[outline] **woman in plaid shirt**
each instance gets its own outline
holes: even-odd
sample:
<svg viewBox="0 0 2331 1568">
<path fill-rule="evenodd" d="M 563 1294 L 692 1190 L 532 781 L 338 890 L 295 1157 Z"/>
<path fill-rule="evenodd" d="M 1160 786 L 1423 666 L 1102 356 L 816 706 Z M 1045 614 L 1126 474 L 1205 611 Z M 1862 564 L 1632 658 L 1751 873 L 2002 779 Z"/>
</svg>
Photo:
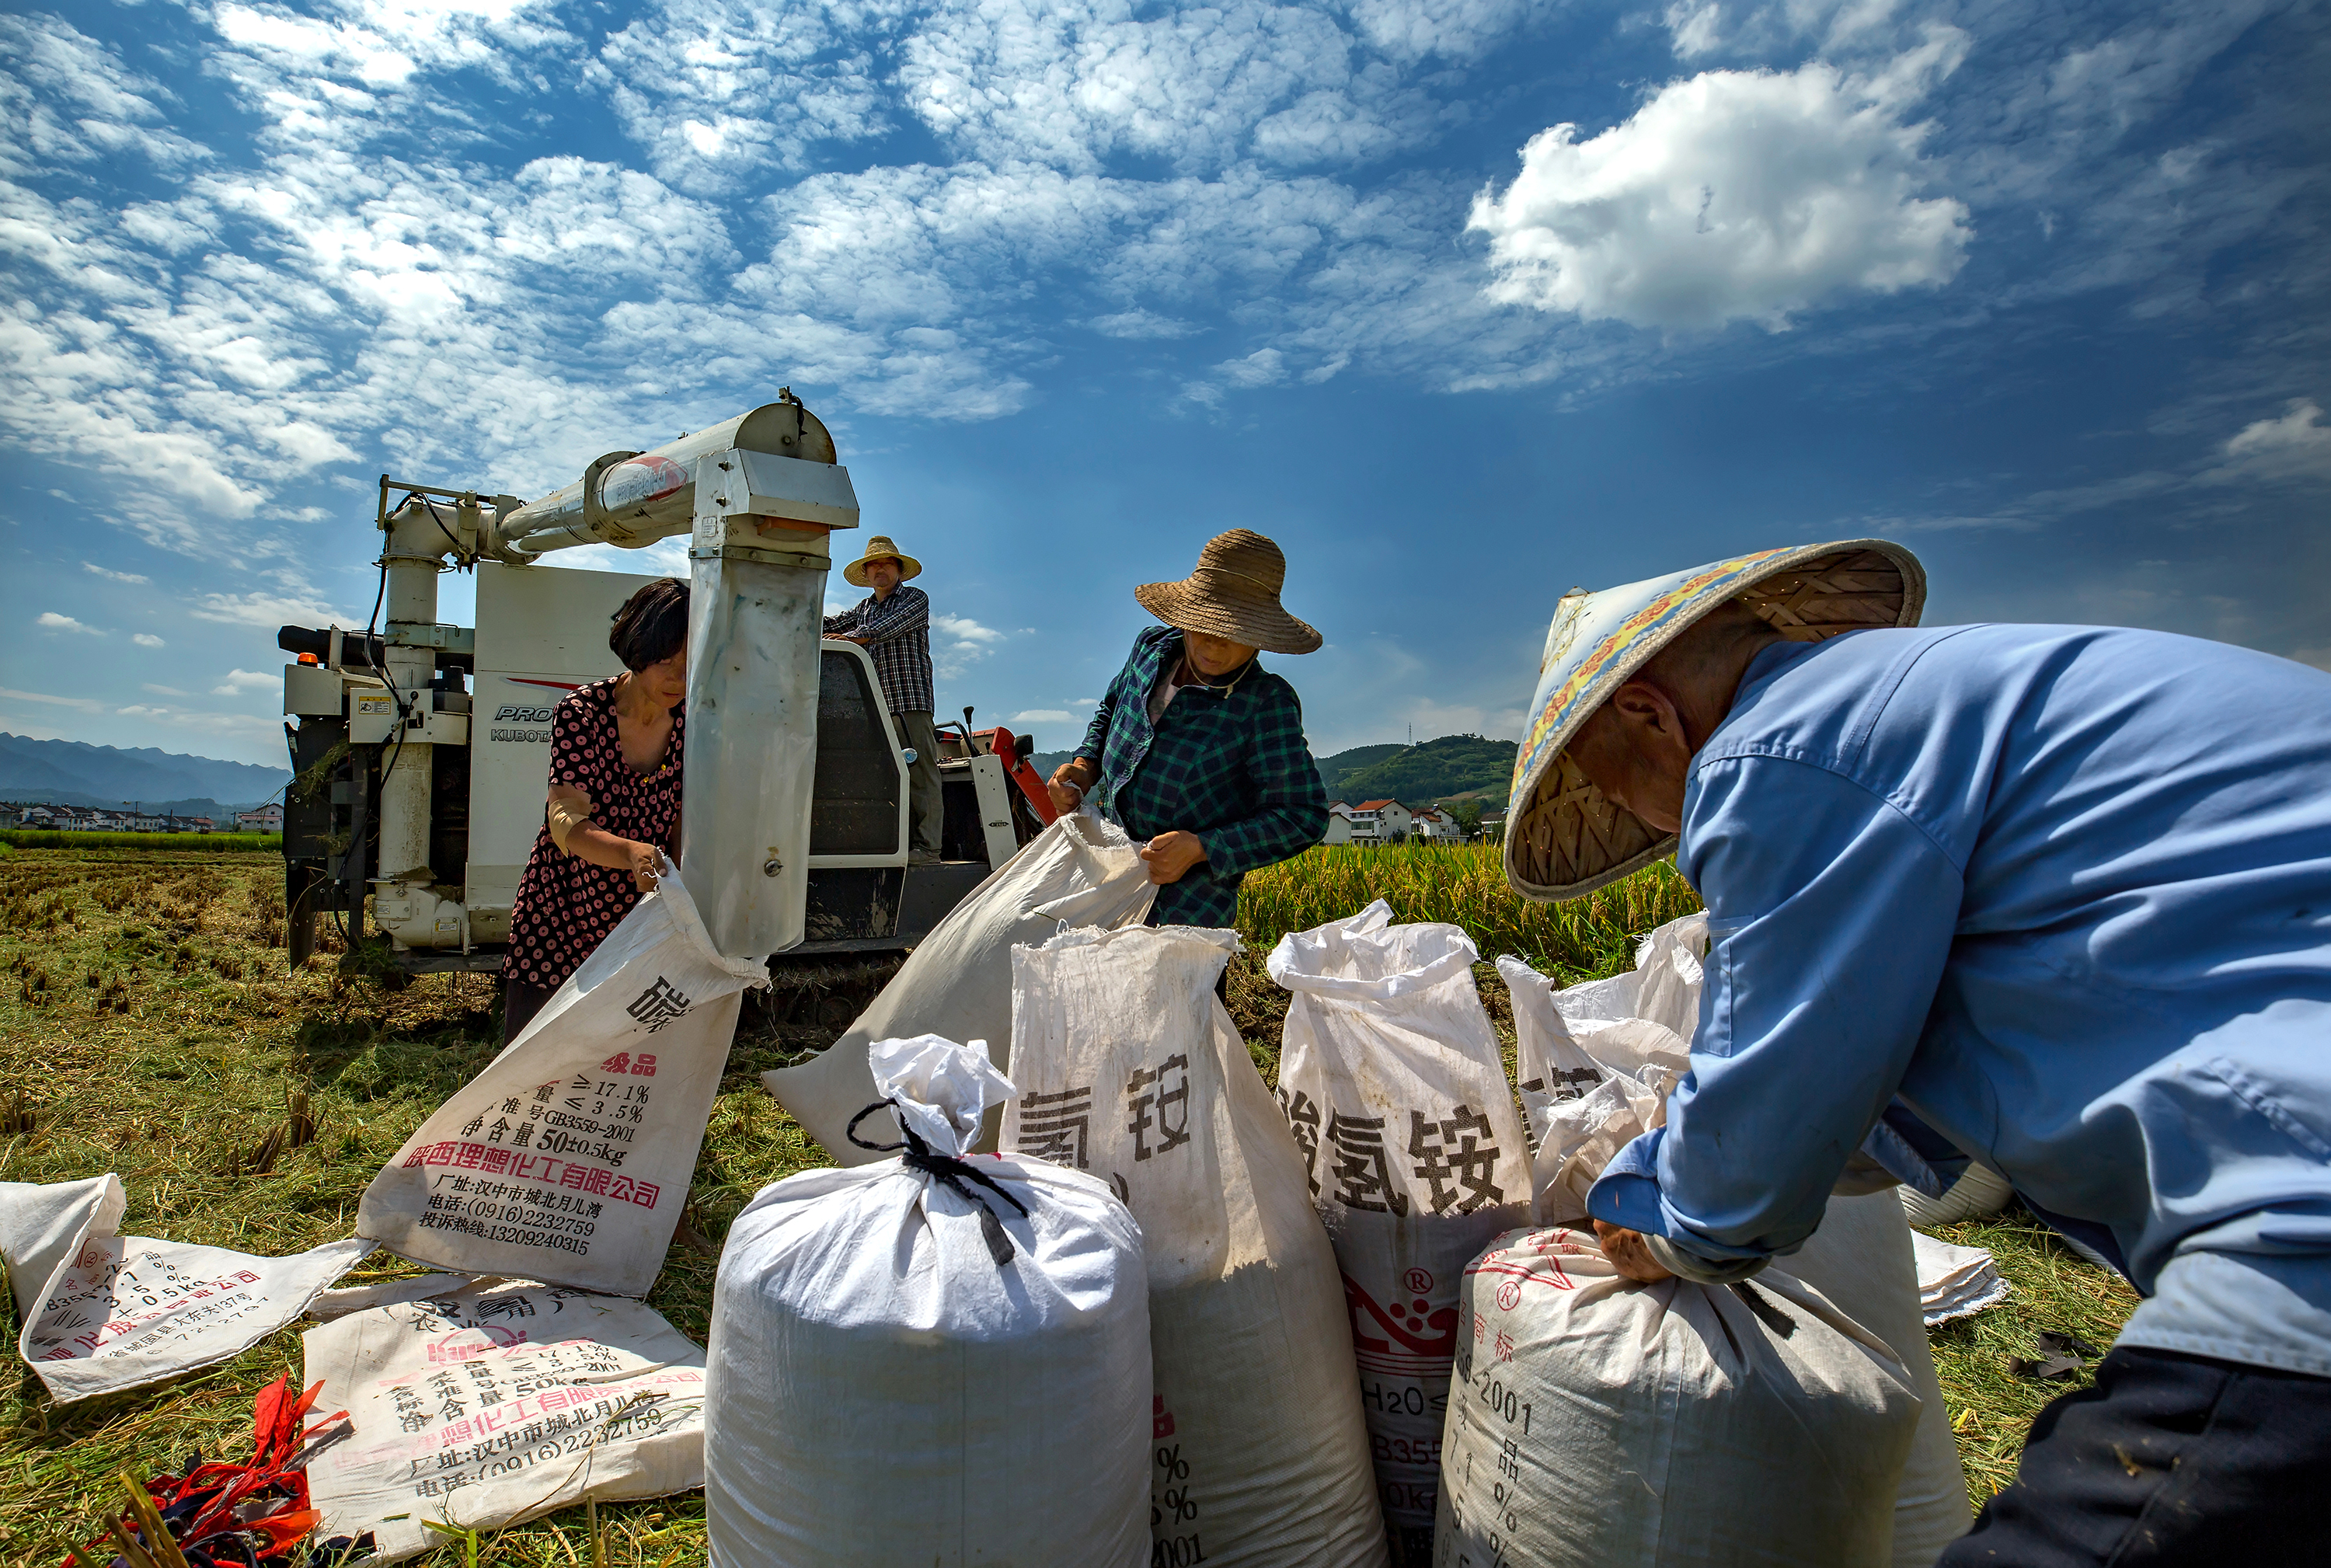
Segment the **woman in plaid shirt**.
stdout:
<svg viewBox="0 0 2331 1568">
<path fill-rule="evenodd" d="M 1209 541 L 1192 576 L 1181 583 L 1144 584 L 1134 591 L 1137 602 L 1166 624 L 1143 631 L 1099 706 L 1076 757 L 1055 771 L 1049 786 L 1056 808 L 1072 811 L 1091 793 L 1100 812 L 1147 845 L 1140 851 L 1159 890 L 1151 923 L 1227 927 L 1233 923 L 1239 886 L 1245 872 L 1290 858 L 1324 838 L 1328 802 L 1303 732 L 1299 699 L 1289 682 L 1260 666 L 1258 652 L 1307 653 L 1321 646 L 1321 635 L 1279 605 L 1286 563 L 1278 546 L 1264 536 L 1238 528 Z"/>
</svg>

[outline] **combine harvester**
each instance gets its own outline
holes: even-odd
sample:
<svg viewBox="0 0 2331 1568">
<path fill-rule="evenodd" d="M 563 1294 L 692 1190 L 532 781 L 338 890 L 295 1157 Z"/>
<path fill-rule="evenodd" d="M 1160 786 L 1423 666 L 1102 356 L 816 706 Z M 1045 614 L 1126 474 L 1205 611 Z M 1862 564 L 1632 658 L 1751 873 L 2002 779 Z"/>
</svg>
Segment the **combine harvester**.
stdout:
<svg viewBox="0 0 2331 1568">
<path fill-rule="evenodd" d="M 857 527 L 860 508 L 826 427 L 784 388 L 776 401 L 647 452 L 612 451 L 590 462 L 579 481 L 536 502 L 381 478 L 376 521 L 385 537 L 374 622 L 362 632 L 284 626 L 284 705 L 295 779 L 286 810 L 288 946 L 294 967 L 312 953 L 319 917 L 341 919 L 351 951 L 366 940 L 366 908 L 397 971 L 500 970 L 515 890 L 545 813 L 553 708 L 572 689 L 618 671 L 605 640 L 612 613 L 649 576 L 537 565 L 547 552 L 596 543 L 631 549 L 687 534 L 691 576 L 681 876 L 726 955 L 872 956 L 908 948 L 1054 814 L 1028 759 L 1032 738 L 963 724 L 941 731 L 945 822 L 941 864 L 909 867 L 909 762 L 864 647 L 821 635 L 831 531 Z M 475 572 L 477 625 L 440 622 L 436 578 L 448 568 Z"/>
</svg>

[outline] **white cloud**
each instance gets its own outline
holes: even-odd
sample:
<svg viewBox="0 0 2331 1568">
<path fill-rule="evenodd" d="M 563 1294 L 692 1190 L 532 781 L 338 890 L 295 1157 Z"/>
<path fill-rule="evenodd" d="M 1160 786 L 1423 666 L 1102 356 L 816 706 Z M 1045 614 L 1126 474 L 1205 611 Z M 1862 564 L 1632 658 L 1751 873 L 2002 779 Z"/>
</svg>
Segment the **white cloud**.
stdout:
<svg viewBox="0 0 2331 1568">
<path fill-rule="evenodd" d="M 1003 641 L 1006 633 L 986 626 L 971 618 L 944 613 L 931 616 L 931 627 L 946 635 L 967 642 L 990 645 Z"/>
<path fill-rule="evenodd" d="M 2224 443 L 2225 468 L 2242 477 L 2265 480 L 2331 480 L 2331 425 L 2324 424 L 2322 408 L 2312 399 L 2294 400 L 2281 417 L 2255 420 Z M 2226 471 L 2220 469 L 2208 477 L 2221 477 Z"/>
<path fill-rule="evenodd" d="M 1089 318 L 1083 325 L 1108 337 L 1128 339 L 1173 339 L 1193 336 L 1203 329 L 1194 324 L 1161 315 L 1144 309 L 1135 309 Z"/>
<path fill-rule="evenodd" d="M 211 593 L 201 595 L 201 603 L 187 612 L 195 619 L 220 623 L 274 627 L 293 623 L 315 626 L 337 623 L 345 627 L 357 624 L 351 617 L 312 598 L 252 592 L 238 594 Z"/>
<path fill-rule="evenodd" d="M 44 630 L 95 635 L 104 635 L 101 632 L 73 618 L 55 612 L 43 612 L 37 618 L 35 624 Z"/>
<path fill-rule="evenodd" d="M 82 565 L 86 571 L 107 580 L 129 584 L 147 584 L 151 581 L 147 575 L 114 570 L 84 560 Z"/>
<path fill-rule="evenodd" d="M 933 661 L 935 673 L 942 681 L 959 678 L 975 663 L 986 658 L 1008 635 L 968 617 L 948 614 L 933 614 L 930 626 L 934 634 Z"/>
<path fill-rule="evenodd" d="M 243 695 L 247 691 L 271 691 L 280 688 L 283 678 L 280 673 L 256 672 L 235 669 L 224 678 L 220 684 L 212 689 L 212 695 L 232 697 Z"/>
<path fill-rule="evenodd" d="M 46 705 L 94 712 L 101 708 L 102 704 L 92 699 L 71 698 L 0 688 L 0 698 Z"/>
<path fill-rule="evenodd" d="M 1016 713 L 1011 717 L 1013 724 L 1064 724 L 1075 722 L 1075 717 L 1065 709 L 1033 709 Z"/>
<path fill-rule="evenodd" d="M 159 649 L 166 646 L 165 640 L 157 635 L 145 632 L 133 633 L 132 641 L 135 645 L 149 649 Z"/>
<path fill-rule="evenodd" d="M 1500 301 L 1664 329 L 1709 328 L 1746 318 L 1778 329 L 1791 315 L 1842 293 L 1940 286 L 1958 272 L 1971 233 L 1962 201 L 1919 195 L 1940 173 L 1920 150 L 1929 128 L 1900 120 L 1931 77 L 1952 71 L 1967 46 L 1964 33 L 1938 28 L 1925 45 L 1873 78 L 1854 78 L 1819 60 L 1789 72 L 1712 71 L 1660 88 L 1629 119 L 1582 143 L 1571 123 L 1543 131 L 1523 148 L 1523 170 L 1503 194 L 1480 193 L 1467 226 L 1490 235 L 1491 296 Z"/>
</svg>

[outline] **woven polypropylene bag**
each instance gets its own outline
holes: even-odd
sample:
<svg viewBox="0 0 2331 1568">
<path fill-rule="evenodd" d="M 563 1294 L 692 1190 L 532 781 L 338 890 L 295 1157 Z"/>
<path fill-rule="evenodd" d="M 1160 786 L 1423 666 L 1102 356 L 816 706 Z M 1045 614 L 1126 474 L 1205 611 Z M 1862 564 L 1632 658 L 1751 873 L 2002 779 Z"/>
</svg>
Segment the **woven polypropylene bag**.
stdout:
<svg viewBox="0 0 2331 1568">
<path fill-rule="evenodd" d="M 1429 1562 L 1451 1372 L 1458 1346 L 1460 1273 L 1492 1237 L 1529 1219 L 1529 1155 L 1494 1031 L 1473 984 L 1474 946 L 1456 926 L 1396 925 L 1381 899 L 1356 917 L 1283 937 L 1269 958 L 1270 978 L 1292 993 L 1284 1027 L 1278 1098 L 1308 1166 L 1309 1188 L 1337 1253 L 1350 1318 L 1380 1499 L 1403 1562 Z"/>
<path fill-rule="evenodd" d="M 1212 991 L 1238 939 L 1227 930 L 1142 927 L 1107 932 L 1079 930 L 1013 954 L 1013 1074 L 1018 1090 L 1004 1117 L 1004 1146 L 1100 1175 L 1123 1197 L 1142 1229 L 1149 1279 L 1155 1379 L 1152 1501 L 1155 1563 L 1380 1568 L 1387 1555 L 1354 1370 L 1352 1340 L 1335 1257 L 1310 1199 L 1300 1155 L 1235 1027 Z"/>
<path fill-rule="evenodd" d="M 1435 1568 L 1501 1563 L 1541 1568 L 1725 1568 L 1783 1564 L 1887 1568 L 1898 1480 L 1917 1425 L 1919 1406 L 1890 1350 L 1794 1278 L 1769 1269 L 1744 1289 L 1672 1279 L 1645 1287 L 1620 1277 L 1587 1231 L 1556 1228 L 1508 1233 L 1467 1269 L 1461 1302 L 1466 1328 L 1446 1434 Z"/>
<path fill-rule="evenodd" d="M 728 1230 L 712 1311 L 707 1490 L 711 1562 L 726 1568 L 969 1568 L 973 1564 L 1051 1563 L 1137 1568 L 1148 1563 L 1151 1376 L 1147 1288 L 1138 1228 L 1102 1180 L 1037 1160 L 978 1156 L 962 1163 L 996 1188 L 939 1161 L 937 1171 L 893 1155 L 862 1166 L 807 1172 L 764 1189 Z M 981 1050 L 928 1037 L 875 1044 L 869 1079 L 936 1155 L 959 1156 L 977 1132 L 988 1099 L 1011 1091 Z M 994 1216 L 1005 1245 L 994 1248 L 984 1212 Z"/>
</svg>

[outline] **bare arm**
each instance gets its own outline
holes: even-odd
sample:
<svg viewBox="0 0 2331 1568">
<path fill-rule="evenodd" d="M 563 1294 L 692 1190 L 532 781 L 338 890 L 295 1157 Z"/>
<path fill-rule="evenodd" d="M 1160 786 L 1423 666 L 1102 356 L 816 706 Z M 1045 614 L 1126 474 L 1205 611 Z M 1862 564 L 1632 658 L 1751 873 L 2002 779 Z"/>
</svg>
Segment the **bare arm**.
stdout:
<svg viewBox="0 0 2331 1568">
<path fill-rule="evenodd" d="M 554 840 L 564 851 L 587 862 L 631 871 L 636 887 L 644 891 L 655 886 L 661 861 L 657 847 L 614 835 L 589 820 L 594 805 L 583 789 L 555 784 L 548 790 L 548 813 Z"/>
</svg>

